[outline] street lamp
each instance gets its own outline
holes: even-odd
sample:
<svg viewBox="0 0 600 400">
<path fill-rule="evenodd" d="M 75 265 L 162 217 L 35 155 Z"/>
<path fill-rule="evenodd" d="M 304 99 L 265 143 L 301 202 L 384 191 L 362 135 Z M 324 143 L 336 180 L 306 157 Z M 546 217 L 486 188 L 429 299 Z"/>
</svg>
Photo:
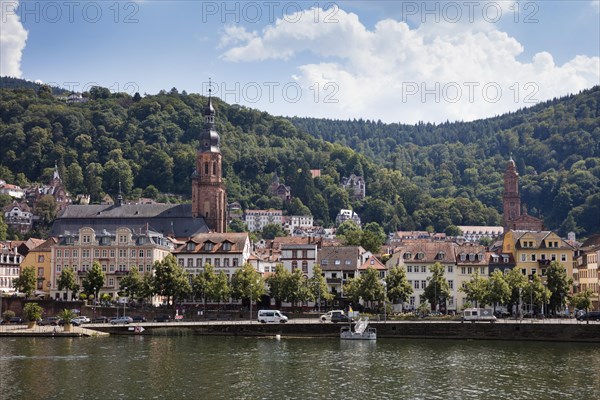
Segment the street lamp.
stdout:
<svg viewBox="0 0 600 400">
<path fill-rule="evenodd" d="M 387 320 L 387 309 L 386 305 L 387 299 L 387 283 L 383 279 L 382 282 L 384 289 L 384 322 L 388 321 Z"/>
<path fill-rule="evenodd" d="M 126 307 L 127 293 L 127 289 L 129 288 L 125 287 L 122 289 L 124 289 L 125 297 L 123 303 L 124 309 L 123 313 L 123 317 L 125 317 L 126 312 L 125 311 Z"/>
<path fill-rule="evenodd" d="M 98 303 L 97 302 L 98 292 L 97 287 L 94 287 L 94 295 L 93 312 L 93 317 L 95 320 L 96 307 Z"/>
</svg>

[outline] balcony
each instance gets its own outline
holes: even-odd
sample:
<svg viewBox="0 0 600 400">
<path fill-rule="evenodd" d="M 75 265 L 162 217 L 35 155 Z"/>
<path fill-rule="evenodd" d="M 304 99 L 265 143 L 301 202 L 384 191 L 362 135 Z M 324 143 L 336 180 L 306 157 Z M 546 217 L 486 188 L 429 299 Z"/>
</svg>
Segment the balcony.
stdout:
<svg viewBox="0 0 600 400">
<path fill-rule="evenodd" d="M 118 270 L 116 271 L 114 271 L 114 275 L 120 276 L 124 276 L 128 274 L 129 272 L 130 271 Z"/>
<path fill-rule="evenodd" d="M 540 259 L 539 261 L 538 259 L 538 264 L 541 266 L 549 266 L 552 261 L 548 259 Z"/>
<path fill-rule="evenodd" d="M 326 283 L 329 284 L 338 284 L 338 285 L 342 283 L 342 278 L 326 278 Z"/>
<path fill-rule="evenodd" d="M 89 271 L 79 270 L 81 271 L 77 271 L 77 276 L 86 276 L 88 272 Z"/>
</svg>

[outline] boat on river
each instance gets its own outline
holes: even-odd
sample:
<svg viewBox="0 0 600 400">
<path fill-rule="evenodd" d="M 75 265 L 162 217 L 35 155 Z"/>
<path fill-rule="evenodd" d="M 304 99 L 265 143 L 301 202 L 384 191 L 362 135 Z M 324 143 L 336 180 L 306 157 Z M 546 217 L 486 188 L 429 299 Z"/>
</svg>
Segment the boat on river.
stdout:
<svg viewBox="0 0 600 400">
<path fill-rule="evenodd" d="M 346 326 L 341 328 L 340 333 L 340 339 L 345 340 L 376 340 L 377 336 L 376 328 L 368 327 L 368 318 L 363 319 L 361 318 L 355 323 L 353 331 L 351 326 Z"/>
</svg>

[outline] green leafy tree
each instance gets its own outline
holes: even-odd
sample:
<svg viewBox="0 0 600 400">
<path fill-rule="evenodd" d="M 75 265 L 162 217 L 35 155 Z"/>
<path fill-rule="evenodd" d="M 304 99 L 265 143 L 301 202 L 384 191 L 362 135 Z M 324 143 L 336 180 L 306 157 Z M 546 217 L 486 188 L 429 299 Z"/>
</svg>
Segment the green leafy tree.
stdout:
<svg viewBox="0 0 600 400">
<path fill-rule="evenodd" d="M 360 240 L 360 245 L 368 251 L 375 253 L 379 253 L 381 249 L 381 246 L 385 243 L 386 237 L 382 227 L 378 223 L 374 222 L 369 222 L 371 223 L 366 224 L 362 232 Z"/>
<path fill-rule="evenodd" d="M 294 308 L 297 302 L 302 302 L 307 301 L 310 297 L 308 286 L 307 278 L 303 274 L 301 269 L 295 269 L 292 273 L 287 276 L 284 284 L 285 290 L 285 300 L 291 303 Z"/>
<path fill-rule="evenodd" d="M 151 272 L 145 272 L 142 276 L 140 286 L 138 292 L 138 300 L 142 301 L 146 301 L 153 296 L 155 292 L 154 277 Z"/>
<path fill-rule="evenodd" d="M 505 274 L 505 279 L 508 285 L 511 294 L 508 303 L 509 309 L 511 309 L 515 306 L 519 306 L 522 302 L 522 292 L 526 287 L 528 282 L 527 277 L 520 272 L 517 268 L 512 268 L 509 272 Z"/>
<path fill-rule="evenodd" d="M 391 302 L 396 303 L 406 303 L 413 292 L 412 285 L 409 284 L 404 267 L 394 266 L 389 271 L 385 279 L 387 291 L 387 295 Z"/>
<path fill-rule="evenodd" d="M 359 276 L 350 280 L 344 287 L 344 293 L 355 302 L 362 300 L 369 303 L 372 308 L 374 301 L 381 302 L 385 301 L 385 289 L 382 281 L 379 276 L 379 272 L 373 268 L 370 267 Z"/>
<path fill-rule="evenodd" d="M 259 272 L 255 270 L 251 264 L 245 263 L 240 269 L 236 270 L 231 279 L 231 294 L 234 299 L 241 299 L 245 301 L 252 302 L 258 301 L 266 292 L 264 280 Z"/>
<path fill-rule="evenodd" d="M 551 294 L 550 290 L 545 287 L 542 281 L 541 277 L 537 275 L 533 275 L 533 279 L 529 280 L 524 293 L 529 295 L 530 308 L 533 314 L 534 306 L 541 310 L 542 306 L 548 303 L 548 301 L 550 298 Z"/>
<path fill-rule="evenodd" d="M 488 279 L 481 277 L 477 271 L 471 277 L 470 281 L 467 282 L 458 290 L 466 294 L 466 299 L 475 303 L 477 307 L 481 307 L 485 306 L 487 300 L 489 299 L 490 295 Z"/>
<path fill-rule="evenodd" d="M 267 285 L 269 286 L 269 291 L 270 295 L 276 302 L 277 307 L 280 307 L 282 301 L 284 301 L 286 297 L 286 283 L 289 277 L 290 273 L 287 269 L 284 268 L 283 264 L 277 264 L 276 267 L 275 273 L 269 276 L 266 280 Z"/>
<path fill-rule="evenodd" d="M 261 236 L 265 239 L 273 239 L 276 237 L 280 237 L 287 236 L 286 232 L 285 232 L 280 224 L 269 224 L 265 225 L 262 231 Z"/>
<path fill-rule="evenodd" d="M 328 290 L 327 284 L 321 268 L 317 264 L 313 268 L 313 276 L 308 279 L 308 283 L 309 293 L 310 300 L 317 302 L 319 312 L 322 299 L 328 301 L 333 300 L 334 296 Z"/>
<path fill-rule="evenodd" d="M 57 210 L 57 204 L 55 198 L 51 195 L 44 195 L 36 202 L 34 210 L 36 215 L 40 216 L 43 222 L 47 224 L 51 222 L 56 218 Z"/>
<path fill-rule="evenodd" d="M 229 300 L 231 295 L 231 287 L 227 276 L 224 271 L 220 271 L 216 276 L 215 280 L 211 286 L 210 285 L 209 299 L 216 301 L 220 304 L 221 302 Z"/>
<path fill-rule="evenodd" d="M 173 299 L 173 303 L 176 303 L 178 299 L 181 299 L 191 292 L 191 286 L 187 275 L 182 267 L 177 262 L 177 260 L 171 253 L 161 261 L 155 262 L 154 267 L 155 274 L 154 281 L 156 294 L 166 297 L 167 304 L 171 304 L 171 299 Z"/>
<path fill-rule="evenodd" d="M 68 296 L 68 291 L 74 291 L 76 283 L 74 271 L 70 268 L 64 267 L 57 281 L 57 286 L 59 290 L 66 290 Z"/>
<path fill-rule="evenodd" d="M 2 241 L 7 239 L 8 227 L 4 220 L 4 216 L 2 215 L 0 215 L 0 240 L 2 240 Z"/>
<path fill-rule="evenodd" d="M 37 281 L 36 278 L 35 267 L 31 266 L 22 269 L 19 277 L 14 279 L 13 280 L 13 285 L 16 290 L 20 292 L 25 293 L 26 297 L 32 296 L 35 290 Z"/>
<path fill-rule="evenodd" d="M 231 232 L 248 232 L 248 228 L 246 224 L 240 219 L 236 218 L 234 218 L 229 225 L 229 227 L 228 231 Z"/>
<path fill-rule="evenodd" d="M 131 266 L 129 272 L 123 277 L 119 283 L 120 290 L 124 292 L 125 296 L 133 298 L 138 299 L 142 290 L 142 280 L 143 278 L 138 269 L 137 266 Z"/>
<path fill-rule="evenodd" d="M 587 311 L 591 309 L 592 305 L 591 299 L 594 293 L 588 289 L 587 290 L 574 294 L 570 299 L 570 304 L 574 309 L 583 310 Z"/>
<path fill-rule="evenodd" d="M 95 261 L 94 260 L 91 270 L 87 272 L 86 276 L 82 279 L 82 285 L 85 293 L 89 295 L 93 294 L 97 295 L 98 290 L 104 286 L 105 280 L 105 275 L 99 262 Z"/>
<path fill-rule="evenodd" d="M 502 271 L 497 269 L 498 270 L 493 271 L 488 281 L 488 289 L 489 295 L 488 300 L 493 306 L 496 312 L 496 305 L 499 304 L 503 305 L 508 303 L 510 299 L 511 292 L 510 287 Z"/>
<path fill-rule="evenodd" d="M 437 310 L 437 306 L 441 299 L 446 299 L 451 296 L 448 282 L 444 276 L 444 266 L 437 262 L 428 268 L 433 275 L 427 278 L 428 283 L 420 297 L 422 302 L 425 301 L 429 302 L 432 310 Z"/>
<path fill-rule="evenodd" d="M 567 276 L 566 270 L 562 264 L 557 261 L 552 261 L 546 271 L 547 288 L 550 290 L 551 294 L 549 302 L 549 308 L 555 313 L 565 305 L 568 299 L 573 280 Z"/>
</svg>

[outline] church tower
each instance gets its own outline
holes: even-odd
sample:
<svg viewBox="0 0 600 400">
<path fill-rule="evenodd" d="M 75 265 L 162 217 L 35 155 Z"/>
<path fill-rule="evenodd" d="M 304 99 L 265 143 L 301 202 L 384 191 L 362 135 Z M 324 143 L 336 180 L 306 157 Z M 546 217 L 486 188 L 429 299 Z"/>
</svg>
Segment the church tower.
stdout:
<svg viewBox="0 0 600 400">
<path fill-rule="evenodd" d="M 511 222 L 517 219 L 521 214 L 521 204 L 519 192 L 519 181 L 515 163 L 511 156 L 506 166 L 504 177 L 503 209 L 503 224 L 505 231 L 511 228 Z"/>
<path fill-rule="evenodd" d="M 204 110 L 205 124 L 200 140 L 200 148 L 197 153 L 196 160 L 196 168 L 192 176 L 192 217 L 203 217 L 208 227 L 212 232 L 221 233 L 226 232 L 226 192 L 222 177 L 222 156 L 220 152 L 220 138 L 215 127 L 215 110 L 212 104 L 211 89 L 209 89 L 209 96 L 207 105 Z"/>
</svg>

